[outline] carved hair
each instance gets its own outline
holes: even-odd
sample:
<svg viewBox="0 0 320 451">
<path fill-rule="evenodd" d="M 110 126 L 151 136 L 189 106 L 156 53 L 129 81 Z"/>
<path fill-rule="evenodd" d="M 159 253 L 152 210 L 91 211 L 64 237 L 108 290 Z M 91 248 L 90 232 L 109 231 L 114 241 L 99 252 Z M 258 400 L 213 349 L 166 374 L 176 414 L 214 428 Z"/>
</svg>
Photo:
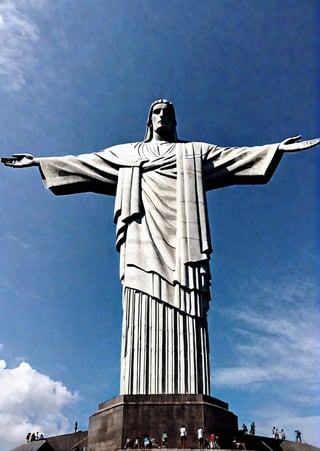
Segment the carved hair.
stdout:
<svg viewBox="0 0 320 451">
<path fill-rule="evenodd" d="M 171 114 L 172 114 L 173 122 L 172 137 L 171 135 L 172 142 L 179 142 L 179 140 L 177 136 L 176 127 L 177 124 L 176 119 L 174 106 L 172 102 L 168 100 L 164 99 L 158 99 L 152 103 L 149 109 L 148 117 L 144 141 L 145 142 L 151 141 L 153 136 L 152 121 L 152 115 L 153 109 L 155 105 L 163 103 L 170 106 Z"/>
</svg>

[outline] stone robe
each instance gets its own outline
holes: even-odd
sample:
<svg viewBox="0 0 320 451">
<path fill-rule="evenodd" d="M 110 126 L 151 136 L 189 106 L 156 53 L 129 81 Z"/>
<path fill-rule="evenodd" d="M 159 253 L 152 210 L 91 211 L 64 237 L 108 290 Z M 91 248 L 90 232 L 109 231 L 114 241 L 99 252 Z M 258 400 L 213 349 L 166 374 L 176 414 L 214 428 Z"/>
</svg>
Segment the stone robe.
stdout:
<svg viewBox="0 0 320 451">
<path fill-rule="evenodd" d="M 117 225 L 116 246 L 120 254 L 120 278 L 123 285 L 123 315 L 120 394 L 210 394 L 209 346 L 208 339 L 207 314 L 210 297 L 210 278 L 209 258 L 212 251 L 207 213 L 205 191 L 228 185 L 247 183 L 267 183 L 281 157 L 277 144 L 253 147 L 234 147 L 226 148 L 199 142 L 179 142 L 169 143 L 140 142 L 115 146 L 96 153 L 41 159 L 40 168 L 45 185 L 58 195 L 85 192 L 93 192 L 115 196 L 114 220 Z"/>
</svg>

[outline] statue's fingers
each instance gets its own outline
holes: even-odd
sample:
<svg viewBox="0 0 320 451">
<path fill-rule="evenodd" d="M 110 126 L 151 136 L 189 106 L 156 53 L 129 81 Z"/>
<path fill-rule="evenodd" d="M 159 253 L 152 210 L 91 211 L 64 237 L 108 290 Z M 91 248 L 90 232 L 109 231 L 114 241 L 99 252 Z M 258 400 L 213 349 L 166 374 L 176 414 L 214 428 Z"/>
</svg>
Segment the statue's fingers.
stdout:
<svg viewBox="0 0 320 451">
<path fill-rule="evenodd" d="M 297 136 L 292 137 L 287 140 L 288 143 L 296 143 L 301 141 L 302 137 L 301 135 L 297 135 Z"/>
<path fill-rule="evenodd" d="M 320 138 L 317 138 L 315 139 L 302 141 L 301 143 L 303 146 L 303 147 L 307 148 L 316 146 L 316 145 L 320 144 Z"/>
<path fill-rule="evenodd" d="M 320 144 L 320 138 L 315 138 L 317 139 L 306 140 L 297 142 L 285 143 L 284 150 L 287 152 L 295 152 L 309 149 L 319 144 Z"/>
<path fill-rule="evenodd" d="M 26 158 L 33 158 L 33 156 L 32 155 L 27 153 L 28 154 L 24 153 L 16 153 L 12 155 L 14 156 L 12 157 L 19 159 L 21 159 L 25 157 Z"/>
<path fill-rule="evenodd" d="M 14 158 L 10 157 L 2 157 L 1 159 L 1 163 L 2 163 L 7 166 L 12 166 L 12 162 L 14 161 Z"/>
<path fill-rule="evenodd" d="M 14 153 L 12 156 L 15 158 L 20 158 L 25 156 L 25 154 L 19 153 Z"/>
</svg>

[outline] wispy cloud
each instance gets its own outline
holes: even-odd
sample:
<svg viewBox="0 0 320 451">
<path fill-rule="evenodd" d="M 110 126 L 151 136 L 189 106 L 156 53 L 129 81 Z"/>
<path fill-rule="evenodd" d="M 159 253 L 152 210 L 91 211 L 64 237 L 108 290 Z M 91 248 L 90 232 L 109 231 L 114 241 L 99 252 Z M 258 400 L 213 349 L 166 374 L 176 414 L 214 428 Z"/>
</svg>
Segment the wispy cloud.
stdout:
<svg viewBox="0 0 320 451">
<path fill-rule="evenodd" d="M 30 249 L 30 247 L 29 243 L 26 242 L 13 235 L 9 234 L 8 233 L 5 237 L 8 241 L 9 242 L 13 243 L 26 250 L 29 249 Z"/>
<path fill-rule="evenodd" d="M 1 388 L 0 395 L 0 449 L 4 451 L 16 445 L 23 443 L 28 432 L 41 432 L 45 434 L 58 434 L 68 432 L 70 427 L 67 417 L 64 412 L 67 407 L 79 399 L 78 393 L 72 394 L 61 382 L 52 380 L 50 377 L 35 370 L 26 362 L 22 362 L 19 366 L 10 369 L 6 367 L 6 362 L 0 359 L 0 384 Z"/>
<path fill-rule="evenodd" d="M 250 279 L 240 288 L 239 299 L 246 299 L 246 303 L 239 303 L 238 309 L 226 309 L 220 315 L 227 315 L 234 325 L 233 329 L 235 353 L 232 367 L 218 367 L 213 374 L 213 385 L 224 389 L 239 390 L 249 396 L 251 392 L 263 405 L 260 414 L 261 424 L 270 429 L 276 421 L 277 412 L 289 426 L 309 428 L 308 434 L 316 440 L 314 428 L 316 425 L 313 413 L 320 404 L 319 393 L 319 372 L 318 363 L 320 359 L 319 332 L 319 323 L 317 307 L 317 285 L 311 278 L 300 279 L 289 276 L 274 283 Z M 269 417 L 262 420 L 263 414 Z"/>
<path fill-rule="evenodd" d="M 7 294 L 8 293 L 15 294 L 13 295 L 17 297 L 21 297 L 23 296 L 23 292 L 22 291 L 17 289 L 15 285 L 11 283 L 3 277 L 0 277 L 0 292 Z"/>
<path fill-rule="evenodd" d="M 272 427 L 276 426 L 279 430 L 283 427 L 286 431 L 287 437 L 290 441 L 295 439 L 295 430 L 298 429 L 302 432 L 302 441 L 309 444 L 319 446 L 320 444 L 320 432 L 319 428 L 320 420 L 320 415 L 308 415 L 310 416 L 296 414 L 290 406 L 284 405 L 279 406 L 276 401 L 274 402 L 269 402 L 257 409 L 254 409 L 251 413 L 253 418 L 257 419 L 259 435 L 267 436 L 271 436 Z"/>
<path fill-rule="evenodd" d="M 246 386 L 254 382 L 270 382 L 270 378 L 275 381 L 288 380 L 298 381 L 307 385 L 307 390 L 311 393 L 315 392 L 318 379 L 317 366 L 320 355 L 320 348 L 318 340 L 317 308 L 316 304 L 317 286 L 309 280 L 301 280 L 288 277 L 275 285 L 252 280 L 250 286 L 245 287 L 245 292 L 241 294 L 240 299 L 244 296 L 247 300 L 246 306 L 242 304 L 235 310 L 226 309 L 222 314 L 227 315 L 232 319 L 237 340 L 235 345 L 238 357 L 238 363 L 233 368 L 221 368 L 216 371 L 215 378 L 215 384 L 221 385 Z"/>
<path fill-rule="evenodd" d="M 33 46 L 34 42 L 39 39 L 39 32 L 37 26 L 27 14 L 25 8 L 23 13 L 18 6 L 34 6 L 34 2 L 30 0 L 21 2 L 14 0 L 3 0 L 0 4 L 0 40 L 1 44 L 0 49 L 0 85 L 4 90 L 11 91 L 17 91 L 25 84 L 27 74 L 31 69 L 36 59 Z"/>
</svg>

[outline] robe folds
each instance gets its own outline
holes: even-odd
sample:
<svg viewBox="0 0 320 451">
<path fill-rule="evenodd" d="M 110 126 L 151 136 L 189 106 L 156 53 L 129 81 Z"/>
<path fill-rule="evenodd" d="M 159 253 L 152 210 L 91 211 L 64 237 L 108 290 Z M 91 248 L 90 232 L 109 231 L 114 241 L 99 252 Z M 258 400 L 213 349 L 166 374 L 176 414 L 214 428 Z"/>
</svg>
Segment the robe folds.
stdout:
<svg viewBox="0 0 320 451">
<path fill-rule="evenodd" d="M 229 185 L 247 183 L 267 183 L 281 157 L 277 144 L 252 147 L 221 147 L 201 142 L 138 142 L 111 147 L 100 152 L 70 156 L 44 158 L 40 159 L 40 170 L 46 187 L 56 194 L 70 194 L 84 192 L 92 192 L 115 196 L 114 220 L 116 224 L 116 247 L 120 254 L 120 278 L 123 285 L 123 315 L 120 394 L 191 393 L 210 394 L 209 348 L 207 318 L 210 296 L 209 288 L 211 279 L 209 261 L 212 250 L 205 191 Z"/>
</svg>

